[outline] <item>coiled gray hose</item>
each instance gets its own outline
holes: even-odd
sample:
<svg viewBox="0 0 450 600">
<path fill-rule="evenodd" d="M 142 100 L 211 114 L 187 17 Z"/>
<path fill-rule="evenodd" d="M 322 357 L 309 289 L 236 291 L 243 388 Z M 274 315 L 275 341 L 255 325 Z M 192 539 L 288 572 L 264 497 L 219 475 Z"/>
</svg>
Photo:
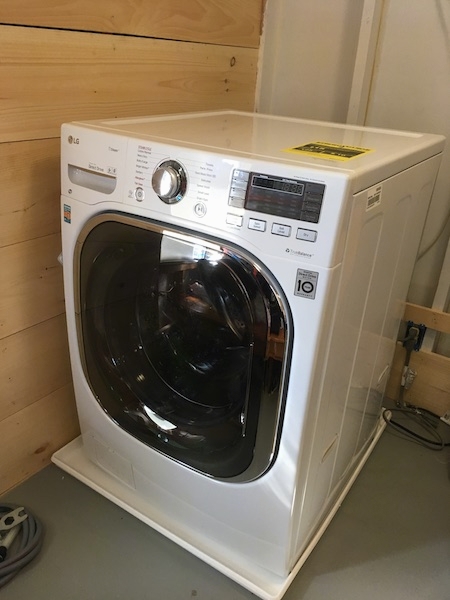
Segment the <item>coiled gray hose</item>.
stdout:
<svg viewBox="0 0 450 600">
<path fill-rule="evenodd" d="M 16 539 L 10 548 L 4 560 L 0 564 L 0 588 L 10 581 L 21 569 L 34 559 L 41 550 L 43 538 L 43 529 L 40 521 L 25 507 L 24 512 L 28 515 L 26 519 L 19 524 L 21 528 Z M 0 506 L 0 518 L 11 511 L 19 507 L 18 505 L 2 503 Z"/>
</svg>

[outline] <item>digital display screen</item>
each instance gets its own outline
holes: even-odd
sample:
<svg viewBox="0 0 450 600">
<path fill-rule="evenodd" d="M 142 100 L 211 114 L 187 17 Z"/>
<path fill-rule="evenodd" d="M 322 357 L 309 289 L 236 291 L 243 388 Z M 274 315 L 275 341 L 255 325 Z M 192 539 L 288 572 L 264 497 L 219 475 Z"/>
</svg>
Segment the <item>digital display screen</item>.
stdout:
<svg viewBox="0 0 450 600">
<path fill-rule="evenodd" d="M 280 180 L 267 177 L 253 176 L 251 185 L 254 187 L 258 187 L 266 189 L 271 189 L 294 194 L 298 195 L 302 195 L 304 190 L 304 185 L 305 184 L 290 180 Z"/>
<path fill-rule="evenodd" d="M 245 200 L 245 208 L 257 212 L 318 224 L 326 185 L 287 178 L 256 173 L 250 173 L 248 183 Z"/>
</svg>

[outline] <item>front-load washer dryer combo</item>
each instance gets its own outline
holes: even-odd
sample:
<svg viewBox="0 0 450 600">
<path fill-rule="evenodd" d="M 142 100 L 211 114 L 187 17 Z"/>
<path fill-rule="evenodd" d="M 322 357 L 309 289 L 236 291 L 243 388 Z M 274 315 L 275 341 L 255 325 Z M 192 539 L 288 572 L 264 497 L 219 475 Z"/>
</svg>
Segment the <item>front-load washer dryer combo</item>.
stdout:
<svg viewBox="0 0 450 600">
<path fill-rule="evenodd" d="M 443 137 L 331 124 L 228 111 L 73 123 L 62 127 L 62 221 L 63 263 L 68 331 L 76 399 L 82 435 L 53 456 L 58 465 L 263 598 L 281 597 L 337 508 L 382 431 L 381 409 L 402 311 L 444 143 Z"/>
</svg>

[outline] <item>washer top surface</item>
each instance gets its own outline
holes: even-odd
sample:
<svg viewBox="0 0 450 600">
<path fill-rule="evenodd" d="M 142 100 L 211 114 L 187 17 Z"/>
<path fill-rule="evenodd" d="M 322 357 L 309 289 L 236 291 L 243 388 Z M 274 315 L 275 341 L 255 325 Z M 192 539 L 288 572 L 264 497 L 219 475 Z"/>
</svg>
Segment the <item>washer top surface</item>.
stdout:
<svg viewBox="0 0 450 600">
<path fill-rule="evenodd" d="M 356 176 L 388 164 L 395 165 L 395 172 L 425 159 L 442 151 L 445 138 L 437 135 L 379 129 L 233 111 L 207 112 L 82 122 L 84 126 L 94 129 L 108 130 L 112 133 L 145 139 L 156 139 L 171 144 L 201 148 L 208 151 L 239 154 L 287 163 L 295 163 L 339 171 L 344 174 Z"/>
</svg>

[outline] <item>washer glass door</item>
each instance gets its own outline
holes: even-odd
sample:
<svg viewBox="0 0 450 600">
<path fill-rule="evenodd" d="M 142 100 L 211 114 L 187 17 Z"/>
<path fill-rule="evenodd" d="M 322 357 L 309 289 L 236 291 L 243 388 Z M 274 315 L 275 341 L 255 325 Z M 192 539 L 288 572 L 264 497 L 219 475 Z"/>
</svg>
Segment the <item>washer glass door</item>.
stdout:
<svg viewBox="0 0 450 600">
<path fill-rule="evenodd" d="M 238 249 L 142 219 L 107 213 L 90 220 L 78 239 L 75 263 L 79 343 L 86 377 L 94 395 L 108 416 L 134 437 L 170 457 L 210 476 L 243 480 L 254 479 L 268 469 L 274 458 L 282 422 L 283 396 L 288 343 L 286 310 L 276 283 L 255 261 Z"/>
</svg>

